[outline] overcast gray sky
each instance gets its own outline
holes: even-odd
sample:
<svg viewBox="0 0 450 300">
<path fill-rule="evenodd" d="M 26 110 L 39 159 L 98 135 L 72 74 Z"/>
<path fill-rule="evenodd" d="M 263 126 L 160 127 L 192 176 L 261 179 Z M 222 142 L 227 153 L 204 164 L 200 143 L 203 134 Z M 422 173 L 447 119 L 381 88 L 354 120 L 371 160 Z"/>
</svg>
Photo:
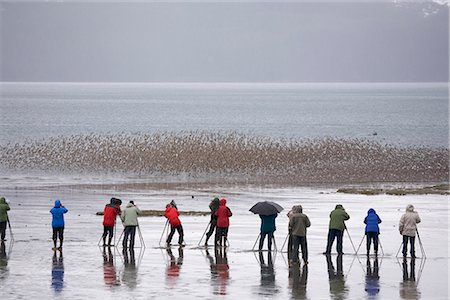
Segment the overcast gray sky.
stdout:
<svg viewBox="0 0 450 300">
<path fill-rule="evenodd" d="M 1 81 L 166 82 L 340 82 L 449 81 L 449 7 L 436 4 L 350 3 L 335 2 L 325 3 L 200 3 L 114 3 L 110 2 L 84 3 L 33 3 L 1 2 L 1 15 Z"/>
</svg>

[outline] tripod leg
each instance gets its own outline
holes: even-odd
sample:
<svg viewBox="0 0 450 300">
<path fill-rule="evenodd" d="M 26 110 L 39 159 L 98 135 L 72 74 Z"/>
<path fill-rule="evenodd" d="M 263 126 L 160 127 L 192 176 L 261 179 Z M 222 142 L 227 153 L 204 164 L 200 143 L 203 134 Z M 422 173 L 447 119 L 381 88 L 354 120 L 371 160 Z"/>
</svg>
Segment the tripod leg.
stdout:
<svg viewBox="0 0 450 300">
<path fill-rule="evenodd" d="M 145 248 L 146 247 L 145 244 L 140 228 L 140 226 L 137 226 L 139 236 L 141 244 L 141 247 Z"/>
<path fill-rule="evenodd" d="M 356 251 L 356 254 L 358 254 L 358 252 L 366 236 L 367 235 L 363 235 L 363 236 L 358 247 Z"/>
<path fill-rule="evenodd" d="M 114 246 L 117 247 L 118 247 L 118 243 L 119 244 L 122 237 L 124 233 L 124 230 L 122 230 L 122 232 L 118 239 L 117 240 L 117 244 L 116 241 Z"/>
<path fill-rule="evenodd" d="M 166 233 L 166 228 L 168 224 L 168 220 L 167 219 L 162 233 L 159 241 L 159 245 L 161 246 L 161 242 L 163 238 L 165 231 Z M 166 235 L 166 239 L 167 241 L 167 237 Z"/>
<path fill-rule="evenodd" d="M 347 233 L 351 243 L 356 255 L 357 255 L 357 252 L 352 240 L 348 230 L 346 227 L 345 229 Z"/>
<path fill-rule="evenodd" d="M 7 217 L 7 221 L 9 229 L 11 241 L 12 243 L 14 240 L 14 238 L 10 222 L 8 215 Z"/>
<path fill-rule="evenodd" d="M 289 237 L 289 233 L 287 234 L 282 246 L 281 251 L 283 251 L 287 241 Z"/>
<path fill-rule="evenodd" d="M 378 242 L 381 250 L 382 256 L 384 256 L 384 252 L 381 242 L 380 238 L 378 236 Z"/>
<path fill-rule="evenodd" d="M 253 251 L 255 248 L 257 243 L 261 236 L 261 233 L 260 233 L 257 238 L 252 249 Z"/>
<path fill-rule="evenodd" d="M 398 257 L 398 255 L 403 245 L 403 240 L 402 243 L 401 243 L 397 252 L 396 257 Z"/>
<path fill-rule="evenodd" d="M 205 229 L 205 230 L 199 242 L 198 241 L 198 245 L 199 247 L 205 235 L 208 230 L 208 229 L 211 224 L 211 222 L 209 222 Z"/>
</svg>

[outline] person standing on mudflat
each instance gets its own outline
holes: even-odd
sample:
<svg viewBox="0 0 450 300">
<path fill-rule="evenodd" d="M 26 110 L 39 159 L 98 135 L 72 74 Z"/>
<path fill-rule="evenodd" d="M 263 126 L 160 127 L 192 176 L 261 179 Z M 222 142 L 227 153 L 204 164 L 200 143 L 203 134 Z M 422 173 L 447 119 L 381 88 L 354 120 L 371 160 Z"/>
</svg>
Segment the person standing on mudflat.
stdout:
<svg viewBox="0 0 450 300">
<path fill-rule="evenodd" d="M 125 209 L 121 213 L 121 219 L 125 227 L 124 230 L 124 236 L 122 244 L 125 251 L 128 245 L 128 238 L 130 238 L 130 242 L 129 246 L 132 250 L 134 247 L 136 228 L 138 225 L 138 216 L 142 213 L 140 209 L 134 204 L 134 201 L 130 201 L 127 205 Z"/>
<path fill-rule="evenodd" d="M 179 211 L 178 211 L 174 201 L 172 201 L 172 202 L 166 205 L 166 209 L 164 215 L 168 220 L 170 224 L 171 228 L 171 230 L 166 241 L 166 246 L 169 247 L 172 239 L 175 232 L 176 229 L 177 231 L 179 236 L 178 243 L 180 246 L 184 246 L 183 241 L 184 243 L 184 235 L 183 228 L 181 222 L 179 218 Z"/>
<path fill-rule="evenodd" d="M 330 214 L 329 230 L 328 235 L 326 251 L 322 254 L 328 255 L 331 254 L 331 248 L 334 241 L 337 237 L 337 244 L 336 246 L 338 254 L 343 254 L 343 235 L 345 228 L 345 221 L 351 218 L 346 212 L 342 205 L 338 204 L 335 208 Z"/>
<path fill-rule="evenodd" d="M 206 234 L 205 247 L 206 245 L 207 247 L 209 238 L 211 237 L 214 232 L 216 228 L 217 222 L 217 217 L 215 214 L 220 205 L 220 203 L 219 198 L 215 197 L 211 202 L 209 205 L 209 206 L 211 213 L 211 217 L 209 227 L 210 225 L 209 230 Z"/>
<path fill-rule="evenodd" d="M 369 256 L 370 252 L 371 242 L 373 239 L 374 246 L 374 251 L 376 256 L 378 253 L 378 236 L 380 231 L 379 226 L 378 224 L 382 222 L 379 216 L 378 216 L 373 208 L 370 208 L 367 215 L 364 220 L 364 222 L 366 225 L 365 230 L 366 238 L 366 242 L 367 256 Z"/>
<path fill-rule="evenodd" d="M 113 237 L 114 228 L 116 221 L 116 217 L 121 214 L 119 200 L 115 198 L 111 198 L 110 203 L 105 206 L 104 211 L 104 216 L 103 223 L 104 229 L 102 237 L 103 237 L 103 246 L 106 246 L 106 238 L 109 233 L 108 246 L 111 246 L 111 242 Z"/>
<path fill-rule="evenodd" d="M 5 241 L 6 235 L 6 229 L 8 220 L 8 216 L 7 211 L 11 210 L 9 205 L 4 197 L 1 197 L 0 200 L 0 227 L 1 241 Z"/>
<path fill-rule="evenodd" d="M 302 205 L 294 206 L 293 211 L 289 219 L 289 228 L 291 228 L 292 240 L 292 252 L 291 257 L 293 263 L 298 263 L 299 259 L 299 246 L 301 247 L 302 257 L 305 264 L 308 264 L 308 254 L 306 234 L 307 232 L 307 228 L 311 226 L 310 220 L 309 220 L 308 216 L 302 213 Z"/>
<path fill-rule="evenodd" d="M 63 240 L 64 227 L 65 225 L 64 218 L 64 214 L 68 212 L 68 210 L 62 205 L 60 200 L 56 199 L 54 206 L 50 211 L 52 215 L 52 224 L 53 234 L 52 238 L 53 240 L 54 246 L 53 250 L 62 250 Z M 60 241 L 60 246 L 56 248 L 58 236 Z"/>
<path fill-rule="evenodd" d="M 226 246 L 227 239 L 229 226 L 230 224 L 229 219 L 232 215 L 232 213 L 230 209 L 226 205 L 227 201 L 223 198 L 221 199 L 220 200 L 220 204 L 219 208 L 216 212 L 215 214 L 217 217 L 217 226 L 215 240 L 215 245 Z M 222 241 L 222 236 L 223 238 L 223 244 Z"/>
<path fill-rule="evenodd" d="M 415 258 L 415 237 L 417 230 L 416 224 L 421 222 L 419 215 L 414 209 L 413 205 L 409 204 L 406 208 L 406 213 L 402 215 L 399 224 L 399 231 L 403 238 L 403 257 L 407 257 L 407 248 L 408 240 L 410 243 L 410 253 L 412 258 Z"/>
<path fill-rule="evenodd" d="M 263 247 L 264 241 L 267 234 L 268 238 L 268 251 L 271 251 L 272 247 L 272 242 L 274 238 L 274 232 L 276 228 L 275 220 L 277 216 L 277 214 L 267 215 L 262 215 L 260 214 L 261 223 L 260 232 L 260 236 L 259 251 L 261 251 Z"/>
</svg>

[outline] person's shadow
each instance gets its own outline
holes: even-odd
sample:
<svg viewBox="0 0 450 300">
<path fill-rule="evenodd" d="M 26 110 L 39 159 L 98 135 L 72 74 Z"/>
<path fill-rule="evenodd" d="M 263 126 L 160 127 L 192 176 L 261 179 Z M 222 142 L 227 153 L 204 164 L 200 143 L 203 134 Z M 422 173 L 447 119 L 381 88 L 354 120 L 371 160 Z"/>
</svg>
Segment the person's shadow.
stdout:
<svg viewBox="0 0 450 300">
<path fill-rule="evenodd" d="M 52 281 L 51 285 L 55 292 L 59 293 L 63 290 L 64 286 L 64 269 L 63 256 L 63 252 L 61 251 L 55 250 L 53 251 L 52 264 L 52 271 L 51 273 L 52 277 Z M 59 258 L 57 254 L 59 251 Z"/>
<path fill-rule="evenodd" d="M 124 271 L 122 275 L 122 280 L 128 288 L 133 289 L 137 286 L 137 271 L 134 248 L 128 248 L 123 250 L 124 260 Z"/>
<path fill-rule="evenodd" d="M 8 262 L 8 256 L 6 252 L 6 246 L 4 241 L 1 241 L 0 248 L 0 280 L 4 279 L 7 277 L 8 271 L 8 266 L 7 268 Z"/>
<path fill-rule="evenodd" d="M 111 247 L 103 247 L 103 269 L 104 281 L 107 286 L 114 286 L 119 284 L 118 281 L 117 275 L 116 268 L 114 264 L 114 257 L 112 252 Z"/>
<path fill-rule="evenodd" d="M 183 263 L 184 256 L 184 252 L 183 247 L 180 246 L 178 249 L 178 258 L 176 258 L 173 254 L 172 250 L 169 246 L 166 250 L 169 257 L 169 264 L 167 265 L 166 272 L 166 278 L 170 281 L 174 280 L 180 276 L 181 267 Z"/>
<path fill-rule="evenodd" d="M 307 287 L 308 269 L 308 265 L 304 264 L 302 268 L 300 270 L 300 266 L 296 266 L 289 268 L 289 282 L 292 290 L 291 294 L 292 298 L 297 299 L 307 299 L 307 293 L 306 289 Z"/>
<path fill-rule="evenodd" d="M 211 283 L 213 290 L 213 294 L 218 295 L 227 295 L 227 287 L 229 279 L 229 268 L 227 254 L 227 249 L 223 247 L 215 247 L 215 256 L 214 259 L 206 248 L 206 255 L 209 261 L 210 265 L 211 279 Z"/>
<path fill-rule="evenodd" d="M 341 300 L 346 299 L 347 297 L 348 290 L 345 284 L 345 278 L 343 272 L 343 255 L 339 254 L 336 259 L 337 269 L 335 269 L 330 255 L 326 255 L 327 264 L 329 280 L 330 295 L 332 299 Z"/>
<path fill-rule="evenodd" d="M 416 259 L 411 258 L 409 268 L 410 266 L 410 270 L 408 270 L 408 260 L 404 257 L 402 264 L 402 272 L 403 280 L 400 284 L 400 297 L 403 299 L 421 299 L 421 294 L 417 287 L 416 281 L 415 268 Z"/>
<path fill-rule="evenodd" d="M 267 265 L 265 262 L 264 256 L 264 252 L 259 252 L 260 273 L 261 277 L 260 278 L 260 295 L 273 295 L 278 293 L 278 288 L 276 285 L 276 279 L 274 267 L 273 262 L 272 252 L 270 251 L 267 252 Z"/>
<path fill-rule="evenodd" d="M 379 278 L 380 280 L 379 273 L 379 266 L 378 257 L 375 257 L 374 262 L 372 268 L 370 257 L 367 257 L 366 266 L 365 289 L 368 295 L 368 299 L 374 299 L 379 292 L 380 291 Z"/>
</svg>

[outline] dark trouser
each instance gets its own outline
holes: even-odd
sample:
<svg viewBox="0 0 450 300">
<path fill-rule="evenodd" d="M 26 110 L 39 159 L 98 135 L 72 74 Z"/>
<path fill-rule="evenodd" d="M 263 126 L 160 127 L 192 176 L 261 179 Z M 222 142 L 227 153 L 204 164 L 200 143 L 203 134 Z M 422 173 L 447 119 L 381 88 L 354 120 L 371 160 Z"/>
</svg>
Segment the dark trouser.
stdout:
<svg viewBox="0 0 450 300">
<path fill-rule="evenodd" d="M 209 239 L 213 234 L 215 229 L 216 229 L 216 220 L 211 219 L 209 230 L 206 234 L 206 239 L 205 243 L 207 243 Z"/>
<path fill-rule="evenodd" d="M 6 229 L 7 221 L 2 221 L 1 223 L 0 221 L 0 226 L 1 240 L 5 240 L 6 233 Z"/>
<path fill-rule="evenodd" d="M 135 237 L 136 229 L 137 226 L 125 226 L 124 231 L 123 248 L 127 248 L 128 240 L 129 237 L 130 239 L 130 248 L 134 248 Z"/>
<path fill-rule="evenodd" d="M 167 239 L 167 244 L 171 244 L 170 243 L 175 232 L 176 229 L 179 235 L 178 244 L 182 245 L 184 238 L 183 228 L 181 224 L 179 225 L 175 227 L 171 226 L 171 230 L 169 235 Z"/>
<path fill-rule="evenodd" d="M 272 231 L 267 232 L 262 230 L 259 245 L 259 250 L 262 250 L 264 241 L 267 234 L 268 238 L 268 250 L 271 251 L 272 247 L 272 241 L 274 236 L 274 232 Z"/>
<path fill-rule="evenodd" d="M 109 233 L 109 244 L 111 244 L 111 241 L 113 237 L 113 234 L 114 226 L 104 226 L 104 229 L 102 237 L 103 237 L 103 243 L 106 244 L 106 237 Z"/>
<path fill-rule="evenodd" d="M 298 255 L 299 247 L 300 246 L 301 247 L 302 257 L 305 262 L 309 261 L 308 260 L 308 256 L 307 241 L 306 236 L 300 236 L 292 235 L 292 253 L 291 257 L 293 262 L 298 262 L 299 258 L 299 253 Z"/>
<path fill-rule="evenodd" d="M 333 244 L 336 237 L 337 237 L 337 243 L 336 247 L 338 254 L 342 254 L 343 252 L 343 247 L 342 243 L 343 239 L 343 235 L 344 231 L 343 230 L 335 229 L 329 229 L 328 236 L 328 240 L 326 249 L 326 253 L 331 253 L 331 249 L 332 245 Z"/>
<path fill-rule="evenodd" d="M 221 237 L 224 237 L 224 243 L 226 246 L 226 242 L 228 233 L 228 227 L 217 227 L 216 229 L 215 242 L 216 246 L 218 242 L 221 242 Z"/>
<path fill-rule="evenodd" d="M 413 236 L 409 236 L 403 235 L 403 252 L 402 250 L 403 256 L 406 256 L 407 254 L 407 249 L 408 239 L 410 243 L 410 251 L 411 257 L 415 257 L 415 237 Z"/>
<path fill-rule="evenodd" d="M 378 244 L 379 240 L 378 237 L 379 233 L 377 232 L 367 232 L 366 235 L 366 245 L 367 253 L 369 253 L 371 245 L 372 239 L 374 244 L 374 250 L 376 254 L 378 251 Z"/>
<path fill-rule="evenodd" d="M 63 241 L 63 237 L 64 227 L 53 227 L 53 233 L 52 237 L 54 244 L 55 248 L 56 246 L 57 239 L 59 236 L 60 243 L 60 247 L 62 247 Z"/>
</svg>

